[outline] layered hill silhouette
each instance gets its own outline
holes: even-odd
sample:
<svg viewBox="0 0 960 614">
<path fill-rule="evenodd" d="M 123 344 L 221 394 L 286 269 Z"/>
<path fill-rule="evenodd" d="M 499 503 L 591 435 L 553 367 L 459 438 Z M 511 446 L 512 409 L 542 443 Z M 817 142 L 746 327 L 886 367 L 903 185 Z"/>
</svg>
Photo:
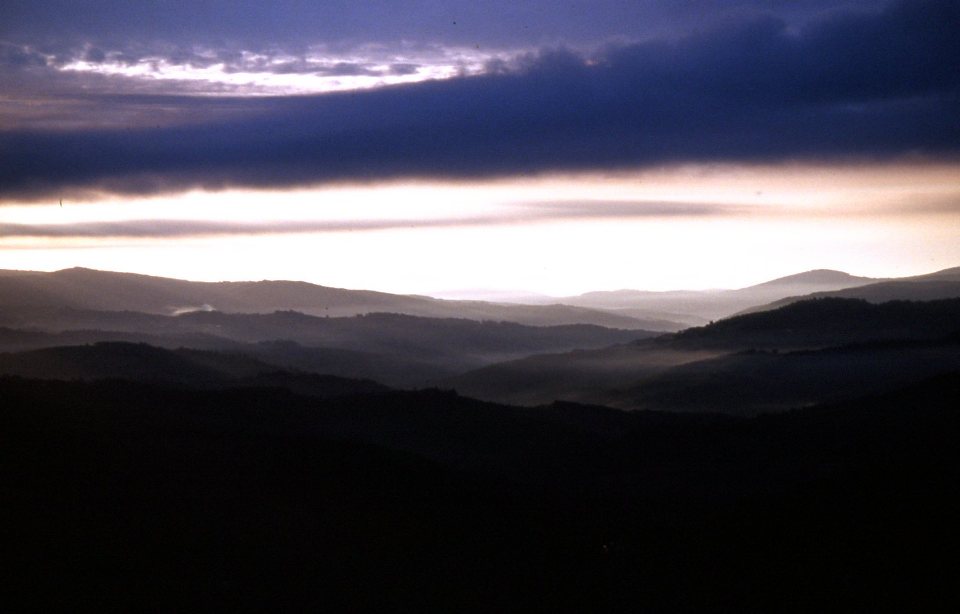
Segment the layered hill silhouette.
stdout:
<svg viewBox="0 0 960 614">
<path fill-rule="evenodd" d="M 747 309 L 790 297 L 859 287 L 879 281 L 871 278 L 853 276 L 843 272 L 830 270 L 814 270 L 780 278 L 745 288 L 732 290 L 654 292 L 634 290 L 595 292 L 559 299 L 566 304 L 608 310 L 627 315 L 650 317 L 654 315 L 676 319 L 690 325 L 703 325 L 708 321 L 730 316 Z"/>
<path fill-rule="evenodd" d="M 80 310 L 129 311 L 168 315 L 197 311 L 217 311 L 229 313 L 269 313 L 280 310 L 291 310 L 313 315 L 339 317 L 378 312 L 396 313 L 426 317 L 505 321 L 534 325 L 594 324 L 599 326 L 667 331 L 682 328 L 682 324 L 662 319 L 642 319 L 587 308 L 568 305 L 512 305 L 473 301 L 446 301 L 423 296 L 398 295 L 372 291 L 331 288 L 303 282 L 284 281 L 230 282 L 195 282 L 144 275 L 73 268 L 52 272 L 0 271 L 0 311 L 8 320 L 20 312 L 67 308 Z"/>
<path fill-rule="evenodd" d="M 9 320 L 19 311 L 58 308 L 85 310 L 128 311 L 170 315 L 194 311 L 219 311 L 227 313 L 269 313 L 280 310 L 291 310 L 313 315 L 337 317 L 378 312 L 386 312 L 427 317 L 506 321 L 540 326 L 584 323 L 617 328 L 633 328 L 669 332 L 772 304 L 777 306 L 808 296 L 831 295 L 872 300 L 923 300 L 957 297 L 960 276 L 954 268 L 931 274 L 894 280 L 878 280 L 830 270 L 813 270 L 734 290 L 648 292 L 639 290 L 592 292 L 573 297 L 529 299 L 522 304 L 461 300 L 442 300 L 429 297 L 327 287 L 296 281 L 196 282 L 144 275 L 75 268 L 52 272 L 0 271 L 0 308 Z"/>
<path fill-rule="evenodd" d="M 878 280 L 830 270 L 813 270 L 734 290 L 648 292 L 637 290 L 604 291 L 554 299 L 529 299 L 523 304 L 460 300 L 442 300 L 429 297 L 326 287 L 304 282 L 284 281 L 230 282 L 195 282 L 136 274 L 74 268 L 54 272 L 0 271 L 0 312 L 9 323 L 20 313 L 39 310 L 62 309 L 139 312 L 168 315 L 197 311 L 218 311 L 228 313 L 267 313 L 290 310 L 312 315 L 337 317 L 382 312 L 428 317 L 504 321 L 535 325 L 591 324 L 616 328 L 628 328 L 670 332 L 750 310 L 780 306 L 804 297 L 831 296 L 862 298 L 876 302 L 891 300 L 926 300 L 957 297 L 960 290 L 960 268 L 893 280 Z"/>
<path fill-rule="evenodd" d="M 861 286 L 831 291 L 819 291 L 800 296 L 789 296 L 766 305 L 752 308 L 748 311 L 759 311 L 772 309 L 810 298 L 855 298 L 877 303 L 892 301 L 925 301 L 960 297 L 960 266 L 929 274 L 873 283 Z"/>
<path fill-rule="evenodd" d="M 825 389 L 832 386 L 851 395 L 868 391 L 874 382 L 902 383 L 952 364 L 950 336 L 956 333 L 957 310 L 951 301 L 891 302 L 873 306 L 863 301 L 785 299 L 783 308 L 731 318 L 655 340 L 656 333 L 639 329 L 614 329 L 590 325 L 532 326 L 509 322 L 373 313 L 349 317 L 318 316 L 291 310 L 260 312 L 272 307 L 296 305 L 314 309 L 409 308 L 416 304 L 462 306 L 460 302 L 333 289 L 295 282 L 199 283 L 137 275 L 71 269 L 54 273 L 6 272 L 0 275 L 0 326 L 0 351 L 13 352 L 105 342 L 145 343 L 158 348 L 230 352 L 278 371 L 296 371 L 356 379 L 371 379 L 390 386 L 408 388 L 441 383 L 478 398 L 533 405 L 558 399 L 607 404 L 624 408 L 755 412 L 839 398 Z M 842 287 L 833 294 L 860 294 L 878 299 L 894 291 L 921 299 L 948 293 L 952 284 L 960 284 L 960 269 L 950 269 L 929 275 L 878 283 L 830 270 L 811 271 L 747 288 L 711 294 L 728 305 L 800 289 Z M 927 365 L 890 370 L 862 368 L 880 354 L 888 361 Z M 215 310 L 209 300 L 251 314 Z M 122 359 L 103 355 L 104 365 L 121 366 Z M 867 344 L 859 350 L 828 352 L 852 344 Z M 881 341 L 905 342 L 882 349 L 869 343 Z M 601 294 L 613 309 L 619 293 Z M 745 392 L 759 382 L 763 394 Z M 822 354 L 785 355 L 814 349 Z M 933 344 L 923 351 L 911 341 Z M 101 309 L 108 304 L 126 308 L 122 310 Z M 831 369 L 850 378 L 828 376 Z M 730 390 L 710 384 L 711 377 Z M 636 292 L 620 297 L 629 303 Z M 803 378 L 822 384 L 808 387 Z M 861 383 L 850 383 L 857 372 Z M 111 366 L 98 369 L 106 376 Z M 156 364 L 158 374 L 168 367 Z"/>
<path fill-rule="evenodd" d="M 293 371 L 235 352 L 215 352 L 180 348 L 175 350 L 163 349 L 142 343 L 101 342 L 90 345 L 54 347 L 15 353 L 0 353 L 0 375 L 49 380 L 94 381 L 124 380 L 137 382 L 195 387 L 202 389 L 220 389 L 229 387 L 282 388 L 308 396 L 321 398 L 383 392 L 389 388 L 369 380 L 351 379 L 306 371 Z"/>
<path fill-rule="evenodd" d="M 448 380 L 448 384 L 464 394 L 502 402 L 537 404 L 556 399 L 605 404 L 628 409 L 690 410 L 746 414 L 782 410 L 879 391 L 956 369 L 960 363 L 960 299 L 872 304 L 864 300 L 830 298 L 801 301 L 778 309 L 740 316 L 674 334 L 608 348 L 530 357 L 486 367 Z"/>
<path fill-rule="evenodd" d="M 505 322 L 482 322 L 473 320 L 424 318 L 395 314 L 374 314 L 344 318 L 318 317 L 290 311 L 261 314 L 233 314 L 199 311 L 174 316 L 133 312 L 80 311 L 71 309 L 32 310 L 19 315 L 16 328 L 0 328 L 0 350 L 25 350 L 81 342 L 118 341 L 146 343 L 171 348 L 184 347 L 239 352 L 280 366 L 350 377 L 367 378 L 398 386 L 415 386 L 490 363 L 536 353 L 602 346 L 656 335 L 649 331 L 612 329 L 590 325 L 537 327 Z"/>
<path fill-rule="evenodd" d="M 883 301 L 892 288 L 910 287 L 912 299 L 940 297 L 958 269 L 922 279 L 877 282 L 818 270 L 719 296 L 709 309 L 724 309 L 800 287 L 863 296 L 810 298 L 672 333 L 580 323 L 538 327 L 484 316 L 427 317 L 378 309 L 465 308 L 463 304 L 274 281 L 219 285 L 69 269 L 58 273 L 0 272 L 0 501 L 5 591 L 41 611 L 75 609 L 78 603 L 125 611 L 262 610 L 453 611 L 955 611 L 953 569 L 943 565 L 960 545 L 953 492 L 960 476 L 960 298 Z M 482 303 L 476 308 L 542 315 L 541 306 L 507 307 Z M 700 309 L 711 293 L 689 299 Z"/>
</svg>

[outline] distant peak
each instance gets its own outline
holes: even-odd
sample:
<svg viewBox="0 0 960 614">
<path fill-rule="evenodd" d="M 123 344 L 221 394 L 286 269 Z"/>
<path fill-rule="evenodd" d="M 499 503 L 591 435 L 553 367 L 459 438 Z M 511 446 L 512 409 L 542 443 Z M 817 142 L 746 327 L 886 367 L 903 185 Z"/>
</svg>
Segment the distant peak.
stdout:
<svg viewBox="0 0 960 614">
<path fill-rule="evenodd" d="M 54 272 L 57 273 L 61 273 L 82 272 L 101 272 L 97 270 L 84 267 L 71 267 L 69 268 L 61 269 Z"/>
<path fill-rule="evenodd" d="M 871 278 L 854 276 L 841 271 L 826 269 L 816 269 L 800 273 L 779 278 L 753 286 L 752 288 L 776 286 L 781 285 L 795 285 L 799 284 L 810 285 L 855 284 L 862 282 L 866 282 L 875 281 Z"/>
</svg>

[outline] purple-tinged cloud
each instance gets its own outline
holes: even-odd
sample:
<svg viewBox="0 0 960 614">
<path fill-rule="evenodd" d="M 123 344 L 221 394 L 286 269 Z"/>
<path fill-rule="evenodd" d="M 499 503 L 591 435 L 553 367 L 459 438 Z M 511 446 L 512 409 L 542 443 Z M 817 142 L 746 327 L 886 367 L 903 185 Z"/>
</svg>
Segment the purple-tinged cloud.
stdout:
<svg viewBox="0 0 960 614">
<path fill-rule="evenodd" d="M 0 239 L 19 237 L 58 239 L 111 238 L 160 239 L 229 235 L 292 234 L 421 228 L 444 228 L 507 225 L 569 220 L 674 217 L 705 217 L 724 216 L 744 212 L 746 208 L 730 205 L 703 203 L 586 200 L 520 203 L 489 214 L 468 216 L 400 219 L 316 220 L 287 220 L 256 222 L 235 222 L 196 220 L 137 220 L 57 224 L 26 224 L 0 223 Z"/>
<path fill-rule="evenodd" d="M 140 1 L 118 0 L 4 0 L 0 5 L 0 39 L 32 43 L 51 51 L 63 51 L 75 44 L 92 43 L 102 48 L 125 48 L 131 57 L 157 54 L 158 48 L 187 51 L 196 45 L 253 50 L 271 49 L 282 46 L 289 50 L 313 44 L 346 45 L 371 43 L 394 44 L 405 40 L 452 46 L 479 45 L 513 48 L 565 42 L 572 45 L 592 45 L 615 38 L 634 39 L 656 36 L 676 36 L 709 24 L 761 14 L 774 14 L 792 24 L 799 24 L 827 11 L 843 8 L 875 10 L 883 0 L 661 0 L 567 0 L 561 3 L 549 0 L 446 0 L 440 3 L 435 0 L 326 0 L 322 2 L 242 0 Z"/>
<path fill-rule="evenodd" d="M 273 187 L 410 177 L 475 178 L 557 172 L 621 169 L 689 162 L 772 162 L 785 160 L 886 159 L 905 156 L 955 159 L 960 153 L 960 41 L 960 5 L 950 0 L 899 1 L 881 13 L 838 13 L 795 31 L 776 18 L 756 19 L 681 39 L 611 47 L 591 57 L 560 49 L 522 58 L 495 74 L 342 94 L 271 100 L 246 119 L 158 129 L 0 133 L 0 198 L 72 197 L 71 191 L 98 190 L 122 193 L 151 193 L 192 188 Z"/>
</svg>

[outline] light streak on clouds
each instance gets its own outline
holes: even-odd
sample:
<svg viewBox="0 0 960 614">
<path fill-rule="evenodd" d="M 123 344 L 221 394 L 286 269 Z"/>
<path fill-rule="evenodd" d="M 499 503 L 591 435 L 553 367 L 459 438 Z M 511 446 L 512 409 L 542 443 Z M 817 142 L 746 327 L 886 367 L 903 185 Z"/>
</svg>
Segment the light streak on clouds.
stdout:
<svg viewBox="0 0 960 614">
<path fill-rule="evenodd" d="M 411 292 L 465 287 L 514 288 L 560 294 L 599 289 L 740 286 L 811 268 L 837 268 L 873 276 L 919 273 L 960 264 L 960 141 L 958 137 L 956 3 L 949 0 L 827 0 L 711 2 L 588 0 L 551 4 L 511 0 L 488 3 L 281 3 L 205 1 L 187 4 L 8 0 L 0 12 L 0 268 L 62 268 L 76 265 L 203 279 L 295 278 L 331 285 Z"/>
<path fill-rule="evenodd" d="M 222 58 L 216 52 L 200 50 L 178 61 L 159 55 L 128 59 L 119 52 L 107 52 L 91 60 L 86 52 L 56 67 L 58 71 L 103 75 L 157 83 L 168 82 L 172 93 L 182 83 L 191 82 L 198 85 L 193 94 L 293 95 L 355 90 L 480 74 L 489 63 L 499 58 L 501 54 L 473 49 L 447 48 L 437 46 L 424 50 L 386 49 L 368 45 L 349 50 L 328 50 L 322 47 L 315 47 L 298 56 L 283 51 L 265 52 L 241 51 Z"/>
<path fill-rule="evenodd" d="M 828 13 L 796 30 L 782 19 L 756 16 L 676 38 L 582 48 L 571 42 L 492 62 L 493 51 L 474 49 L 475 58 L 452 61 L 448 42 L 410 47 L 424 58 L 366 55 L 349 46 L 338 46 L 332 56 L 273 50 L 267 44 L 254 53 L 241 46 L 194 52 L 181 44 L 164 53 L 149 53 L 150 47 L 114 57 L 112 50 L 89 50 L 78 65 L 66 51 L 57 54 L 56 65 L 130 72 L 139 78 L 58 70 L 64 87 L 116 87 L 118 79 L 139 96 L 178 93 L 180 98 L 150 101 L 183 122 L 151 122 L 143 112 L 124 130 L 0 130 L 0 193 L 5 198 L 48 198 L 63 190 L 110 191 L 129 195 L 234 188 L 279 189 L 358 181 L 437 180 L 466 181 L 546 173 L 598 172 L 690 164 L 822 163 L 903 160 L 917 155 L 931 161 L 958 159 L 957 72 L 952 69 L 960 55 L 956 37 L 946 24 L 959 18 L 956 5 L 946 0 L 891 3 L 878 11 Z M 356 87 L 350 79 L 420 78 L 428 81 L 356 92 L 301 96 L 248 97 L 264 79 L 278 78 L 281 91 L 305 79 L 319 79 L 309 87 Z M 426 67 L 458 65 L 483 74 L 457 79 L 431 79 Z M 219 114 L 209 106 L 210 93 L 233 107 Z M 124 111 L 131 99 L 102 99 Z M 32 61 L 14 54 L 9 65 Z M 209 114 L 194 119 L 195 109 Z"/>
</svg>

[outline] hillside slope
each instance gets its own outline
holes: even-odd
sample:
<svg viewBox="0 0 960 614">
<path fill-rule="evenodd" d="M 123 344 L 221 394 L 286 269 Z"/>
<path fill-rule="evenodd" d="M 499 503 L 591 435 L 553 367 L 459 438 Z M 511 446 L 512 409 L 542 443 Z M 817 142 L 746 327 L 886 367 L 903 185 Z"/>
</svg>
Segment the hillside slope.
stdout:
<svg viewBox="0 0 960 614">
<path fill-rule="evenodd" d="M 534 356 L 492 365 L 451 378 L 444 382 L 464 394 L 493 401 L 526 404 L 546 403 L 556 399 L 610 405 L 627 409 L 690 410 L 741 413 L 776 411 L 888 389 L 954 369 L 960 361 L 960 299 L 872 304 L 862 300 L 830 298 L 802 301 L 775 310 L 733 317 L 707 326 L 608 348 Z"/>
<path fill-rule="evenodd" d="M 270 313 L 280 310 L 292 310 L 315 315 L 336 317 L 378 312 L 389 312 L 427 317 L 506 321 L 535 325 L 592 324 L 610 327 L 676 330 L 683 326 L 673 322 L 651 319 L 646 321 L 587 308 L 562 305 L 509 305 L 476 301 L 447 301 L 421 296 L 398 295 L 372 291 L 340 289 L 293 281 L 197 282 L 143 275 L 74 268 L 51 272 L 0 271 L 0 310 L 8 319 L 23 311 L 65 308 L 84 310 L 131 311 L 169 315 L 195 311 L 213 310 L 230 313 Z"/>
<path fill-rule="evenodd" d="M 871 278 L 853 276 L 843 272 L 828 270 L 815 270 L 780 278 L 745 288 L 730 290 L 648 292 L 635 290 L 625 290 L 609 292 L 593 292 L 574 297 L 563 298 L 563 302 L 574 305 L 612 310 L 627 314 L 664 313 L 675 319 L 681 319 L 691 325 L 701 325 L 707 320 L 723 318 L 753 307 L 770 303 L 787 297 L 857 287 L 876 282 Z"/>
<path fill-rule="evenodd" d="M 860 299 L 875 303 L 894 301 L 925 301 L 954 298 L 960 298 L 960 267 L 955 267 L 928 274 L 891 280 L 885 280 L 849 288 L 792 295 L 763 305 L 759 305 L 745 311 L 746 313 L 774 309 L 796 302 L 813 298 L 847 298 Z"/>
</svg>

